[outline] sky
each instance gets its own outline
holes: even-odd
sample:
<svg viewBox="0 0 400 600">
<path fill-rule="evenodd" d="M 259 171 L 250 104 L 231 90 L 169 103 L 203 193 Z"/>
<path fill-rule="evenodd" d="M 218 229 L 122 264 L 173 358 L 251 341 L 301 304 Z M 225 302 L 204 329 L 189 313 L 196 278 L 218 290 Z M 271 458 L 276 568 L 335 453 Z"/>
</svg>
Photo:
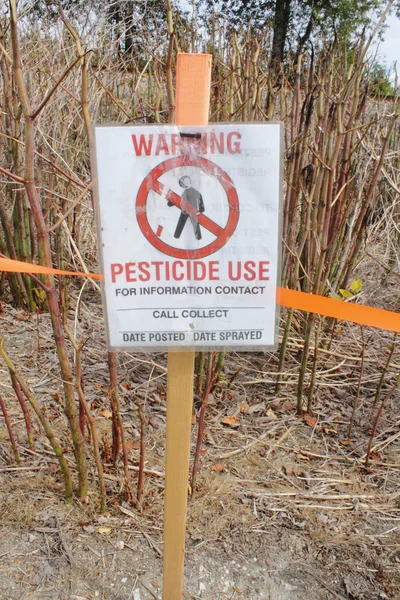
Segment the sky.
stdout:
<svg viewBox="0 0 400 600">
<path fill-rule="evenodd" d="M 384 41 L 379 44 L 378 54 L 380 57 L 382 62 L 386 63 L 386 67 L 393 67 L 393 63 L 397 60 L 397 69 L 400 70 L 400 18 L 392 14 L 387 18 L 387 28 L 384 33 Z"/>
</svg>

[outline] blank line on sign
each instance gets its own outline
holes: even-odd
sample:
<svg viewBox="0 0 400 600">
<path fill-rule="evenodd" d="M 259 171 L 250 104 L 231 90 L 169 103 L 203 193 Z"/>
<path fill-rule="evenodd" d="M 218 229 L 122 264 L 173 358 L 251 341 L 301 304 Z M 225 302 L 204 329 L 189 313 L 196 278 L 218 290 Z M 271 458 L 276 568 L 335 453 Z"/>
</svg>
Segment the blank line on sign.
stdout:
<svg viewBox="0 0 400 600">
<path fill-rule="evenodd" d="M 265 307 L 260 307 L 246 306 L 240 307 L 230 306 L 232 307 L 226 306 L 212 306 L 213 309 L 234 310 L 246 310 L 250 309 L 254 310 L 258 309 L 259 310 L 265 309 Z M 171 306 L 163 307 L 158 306 L 151 308 L 147 307 L 133 308 L 129 308 L 117 309 L 117 311 L 125 311 L 148 310 L 171 310 Z M 195 306 L 184 307 L 178 306 L 173 309 L 176 310 L 198 310 L 210 308 L 209 306 L 193 307 Z"/>
</svg>

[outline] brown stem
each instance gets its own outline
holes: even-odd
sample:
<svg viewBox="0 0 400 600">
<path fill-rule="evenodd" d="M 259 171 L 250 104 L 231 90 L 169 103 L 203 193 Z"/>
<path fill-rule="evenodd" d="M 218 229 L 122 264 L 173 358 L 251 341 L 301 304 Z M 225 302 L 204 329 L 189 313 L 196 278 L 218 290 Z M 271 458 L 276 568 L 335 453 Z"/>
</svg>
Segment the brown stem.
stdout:
<svg viewBox="0 0 400 600">
<path fill-rule="evenodd" d="M 1 167 L 0 168 L 0 172 L 13 180 L 19 183 L 25 184 L 26 182 L 26 180 L 12 173 Z"/>
<path fill-rule="evenodd" d="M 135 500 L 130 483 L 129 468 L 128 450 L 126 444 L 125 434 L 121 417 L 119 403 L 118 401 L 117 408 L 117 417 L 119 429 L 121 437 L 122 449 L 123 457 L 124 473 L 125 485 L 128 497 L 131 503 L 141 510 L 140 504 Z"/>
<path fill-rule="evenodd" d="M 169 107 L 169 115 L 168 119 L 170 123 L 174 123 L 175 113 L 175 98 L 173 84 L 173 75 L 172 71 L 173 57 L 173 53 L 175 36 L 172 12 L 171 1 L 167 0 L 167 20 L 169 39 L 168 51 L 166 68 L 167 88 L 167 92 Z"/>
<path fill-rule="evenodd" d="M 209 352 L 209 376 L 205 390 L 203 395 L 199 418 L 197 441 L 192 472 L 191 485 L 191 496 L 193 496 L 195 492 L 197 475 L 199 468 L 200 453 L 204 432 L 205 415 L 208 399 L 210 393 L 214 382 L 215 368 L 215 357 Z"/>
<path fill-rule="evenodd" d="M 196 361 L 195 365 L 196 381 L 196 385 L 195 392 L 198 396 L 199 395 L 201 394 L 204 365 L 204 352 L 199 352 Z"/>
<path fill-rule="evenodd" d="M 83 405 L 81 401 L 79 403 L 79 422 L 80 430 L 82 434 L 83 438 L 85 435 L 85 410 Z M 84 392 L 84 383 L 83 378 L 81 375 L 80 382 L 80 386 L 82 390 L 83 394 Z"/>
<path fill-rule="evenodd" d="M 5 404 L 1 395 L 0 396 L 0 407 L 4 417 L 5 422 L 8 432 L 11 444 L 15 459 L 18 465 L 21 462 L 18 451 L 17 446 L 13 432 L 11 424 Z"/>
<path fill-rule="evenodd" d="M 65 330 L 75 351 L 76 370 L 75 375 L 75 385 L 78 393 L 80 404 L 83 408 L 84 414 L 88 420 L 92 438 L 93 450 L 98 474 L 101 504 L 100 509 L 101 513 L 105 513 L 107 508 L 106 501 L 106 491 L 102 463 L 100 454 L 97 430 L 94 418 L 86 400 L 82 384 L 83 380 L 82 373 L 81 357 L 82 345 L 78 345 L 66 325 Z"/>
<path fill-rule="evenodd" d="M 308 392 L 307 413 L 310 414 L 312 410 L 312 406 L 314 397 L 314 392 L 316 380 L 316 375 L 318 360 L 318 356 L 319 340 L 322 323 L 322 318 L 320 317 L 318 325 L 315 332 L 314 351 L 313 360 L 312 370 L 310 384 Z"/>
<path fill-rule="evenodd" d="M 392 358 L 396 345 L 396 341 L 397 333 L 395 333 L 391 347 L 385 364 L 382 371 L 374 398 L 373 404 L 374 409 L 379 400 L 381 393 L 384 380 Z"/>
<path fill-rule="evenodd" d="M 31 115 L 32 120 L 36 118 L 40 113 L 46 105 L 53 95 L 62 82 L 63 80 L 79 61 L 81 57 L 78 57 L 64 72 L 59 79 L 48 93 L 39 106 Z"/>
<path fill-rule="evenodd" d="M 299 375 L 297 393 L 297 414 L 300 415 L 303 413 L 303 390 L 305 377 L 306 373 L 308 356 L 310 346 L 311 336 L 315 320 L 315 315 L 309 313 L 305 329 L 303 350 L 301 358 L 300 370 Z"/>
<path fill-rule="evenodd" d="M 115 465 L 122 445 L 125 485 L 129 501 L 135 505 L 140 509 L 140 504 L 135 500 L 130 483 L 128 450 L 126 446 L 125 434 L 120 411 L 120 400 L 118 388 L 117 361 L 117 356 L 115 352 L 108 352 L 108 361 L 110 377 L 110 398 L 112 410 L 113 428 L 112 426 L 113 436 L 112 458 Z"/>
<path fill-rule="evenodd" d="M 365 466 L 368 467 L 372 444 L 375 436 L 378 423 L 381 415 L 388 401 L 400 383 L 400 370 L 394 384 L 388 392 L 384 398 L 377 412 L 371 431 L 368 447 L 366 455 Z"/>
<path fill-rule="evenodd" d="M 112 460 L 114 465 L 116 465 L 120 451 L 121 439 L 118 416 L 119 412 L 119 399 L 118 384 L 117 361 L 117 356 L 115 352 L 108 352 L 108 364 L 110 380 L 110 386 L 109 391 L 112 416 Z"/>
<path fill-rule="evenodd" d="M 141 504 L 144 488 L 144 473 L 145 451 L 145 420 L 142 409 L 142 404 L 138 403 L 138 407 L 140 422 L 140 448 L 139 469 L 138 473 L 137 496 L 137 501 Z"/>
<path fill-rule="evenodd" d="M 283 368 L 285 363 L 286 354 L 287 346 L 293 315 L 293 309 L 290 309 L 287 313 L 286 318 L 283 338 L 280 346 L 279 353 L 279 360 L 277 370 L 276 388 L 275 389 L 276 394 L 279 394 L 281 390 Z"/>
<path fill-rule="evenodd" d="M 38 238 L 39 263 L 47 267 L 52 267 L 51 249 L 49 235 L 42 208 L 41 202 L 35 182 L 35 168 L 34 164 L 35 150 L 35 131 L 34 122 L 31 118 L 32 111 L 23 75 L 17 28 L 16 1 L 10 0 L 10 24 L 13 59 L 14 74 L 19 97 L 25 120 L 25 188 L 34 219 Z M 57 292 L 52 275 L 43 275 L 43 280 L 48 290 L 47 294 L 48 306 L 51 319 L 61 373 L 64 384 L 65 412 L 68 420 L 74 447 L 79 480 L 79 496 L 86 497 L 87 493 L 87 469 L 84 442 L 79 426 L 75 397 L 72 382 L 72 375 L 60 313 Z"/>
<path fill-rule="evenodd" d="M 358 404 L 360 392 L 363 373 L 364 369 L 365 349 L 364 330 L 362 326 L 360 326 L 360 329 L 362 341 L 361 360 L 359 377 L 358 382 L 356 394 L 354 400 L 352 412 L 349 423 L 348 433 L 347 437 L 350 439 L 352 431 L 353 423 L 355 414 Z"/>
<path fill-rule="evenodd" d="M 29 389 L 21 375 L 17 372 L 14 365 L 4 348 L 2 339 L 0 336 L 0 354 L 6 363 L 10 373 L 14 375 L 15 379 L 40 421 L 51 446 L 59 462 L 60 468 L 64 476 L 65 494 L 66 501 L 69 503 L 73 503 L 73 494 L 71 474 L 68 465 L 61 447 L 46 417 L 39 404 L 29 390 Z"/>
<path fill-rule="evenodd" d="M 224 366 L 226 353 L 225 351 L 222 351 L 218 353 L 218 355 L 216 365 L 215 374 L 216 376 L 220 375 Z"/>
<path fill-rule="evenodd" d="M 12 385 L 22 410 L 24 417 L 27 433 L 29 446 L 33 451 L 34 447 L 34 442 L 31 425 L 31 421 L 27 405 L 19 387 L 14 373 L 10 371 Z"/>
</svg>

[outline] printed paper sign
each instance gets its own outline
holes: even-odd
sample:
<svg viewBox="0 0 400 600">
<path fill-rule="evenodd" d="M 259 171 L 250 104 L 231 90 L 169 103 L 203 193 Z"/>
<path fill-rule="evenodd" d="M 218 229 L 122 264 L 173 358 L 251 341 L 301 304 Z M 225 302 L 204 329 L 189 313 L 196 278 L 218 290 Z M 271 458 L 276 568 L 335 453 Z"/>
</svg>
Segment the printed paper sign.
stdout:
<svg viewBox="0 0 400 600">
<path fill-rule="evenodd" d="M 281 125 L 277 123 L 249 124 L 232 123 L 202 127 L 154 126 L 99 126 L 95 128 L 95 148 L 97 164 L 97 216 L 102 267 L 105 278 L 103 293 L 109 347 L 113 349 L 179 347 L 205 348 L 275 346 L 277 318 L 276 290 L 279 267 L 279 234 L 282 156 Z"/>
</svg>

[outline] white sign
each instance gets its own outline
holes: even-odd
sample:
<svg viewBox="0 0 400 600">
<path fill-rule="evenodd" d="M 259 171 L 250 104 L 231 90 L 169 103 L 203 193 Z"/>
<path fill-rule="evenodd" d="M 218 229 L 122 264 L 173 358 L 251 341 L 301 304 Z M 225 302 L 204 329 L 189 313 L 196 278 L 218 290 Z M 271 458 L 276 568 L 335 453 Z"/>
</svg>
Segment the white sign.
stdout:
<svg viewBox="0 0 400 600">
<path fill-rule="evenodd" d="M 276 290 L 279 267 L 282 142 L 281 123 L 247 124 L 233 123 L 201 127 L 153 126 L 99 126 L 95 128 L 95 148 L 97 163 L 97 216 L 102 267 L 105 278 L 103 295 L 109 347 L 115 349 L 165 347 L 194 347 L 199 348 L 275 346 L 277 316 Z"/>
</svg>

